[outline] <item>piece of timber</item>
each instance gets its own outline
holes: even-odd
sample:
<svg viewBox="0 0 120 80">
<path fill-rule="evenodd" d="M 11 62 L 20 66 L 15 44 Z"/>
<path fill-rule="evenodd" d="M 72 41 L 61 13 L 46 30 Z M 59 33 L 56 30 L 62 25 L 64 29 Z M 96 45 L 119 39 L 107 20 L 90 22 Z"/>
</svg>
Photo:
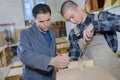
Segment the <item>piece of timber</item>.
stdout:
<svg viewBox="0 0 120 80">
<path fill-rule="evenodd" d="M 11 69 L 10 70 L 8 74 L 5 79 L 6 80 L 23 80 L 21 79 L 22 77 L 22 66 L 21 68 L 17 68 Z"/>
<path fill-rule="evenodd" d="M 116 79 L 108 70 L 103 67 L 99 66 L 94 66 L 92 61 L 82 61 L 82 63 L 81 63 L 77 61 L 75 62 L 69 63 L 71 64 L 67 67 L 69 68 L 64 69 L 60 69 L 56 74 L 56 80 L 116 80 Z"/>
</svg>

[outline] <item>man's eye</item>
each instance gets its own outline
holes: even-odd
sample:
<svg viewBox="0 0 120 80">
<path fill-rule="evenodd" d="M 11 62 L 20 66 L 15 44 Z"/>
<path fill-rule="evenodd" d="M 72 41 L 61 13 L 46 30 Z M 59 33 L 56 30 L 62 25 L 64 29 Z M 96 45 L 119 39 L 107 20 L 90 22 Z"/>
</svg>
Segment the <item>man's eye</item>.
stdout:
<svg viewBox="0 0 120 80">
<path fill-rule="evenodd" d="M 45 21 L 39 21 L 41 23 Z"/>
<path fill-rule="evenodd" d="M 74 18 L 73 14 L 70 18 Z"/>
<path fill-rule="evenodd" d="M 50 21 L 50 19 L 46 20 L 49 21 Z"/>
</svg>

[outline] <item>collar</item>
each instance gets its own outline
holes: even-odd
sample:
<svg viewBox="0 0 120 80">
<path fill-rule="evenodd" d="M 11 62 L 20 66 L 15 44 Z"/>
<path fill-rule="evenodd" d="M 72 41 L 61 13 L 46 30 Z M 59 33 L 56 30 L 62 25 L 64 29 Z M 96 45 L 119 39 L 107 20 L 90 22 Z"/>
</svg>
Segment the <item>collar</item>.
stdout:
<svg viewBox="0 0 120 80">
<path fill-rule="evenodd" d="M 87 13 L 87 16 L 84 22 L 80 24 L 77 25 L 79 28 L 84 29 L 88 26 L 86 25 L 88 25 L 92 22 L 94 21 L 94 14 Z M 81 26 L 81 27 L 80 28 L 80 26 Z"/>
<path fill-rule="evenodd" d="M 38 29 L 41 33 L 47 33 L 49 31 L 45 31 L 47 32 L 41 30 L 39 27 L 39 26 L 36 25 Z"/>
</svg>

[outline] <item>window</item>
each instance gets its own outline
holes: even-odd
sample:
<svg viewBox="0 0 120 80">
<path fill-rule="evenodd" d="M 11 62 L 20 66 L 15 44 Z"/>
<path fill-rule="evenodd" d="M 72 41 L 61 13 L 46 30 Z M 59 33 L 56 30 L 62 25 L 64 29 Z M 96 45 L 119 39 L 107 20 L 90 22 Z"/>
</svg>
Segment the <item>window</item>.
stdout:
<svg viewBox="0 0 120 80">
<path fill-rule="evenodd" d="M 23 0 L 24 10 L 25 20 L 28 21 L 32 20 L 33 19 L 32 12 L 32 8 L 37 4 L 41 3 L 45 3 L 45 0 Z"/>
<path fill-rule="evenodd" d="M 36 4 L 41 3 L 45 3 L 45 1 L 43 0 L 36 0 Z"/>
</svg>

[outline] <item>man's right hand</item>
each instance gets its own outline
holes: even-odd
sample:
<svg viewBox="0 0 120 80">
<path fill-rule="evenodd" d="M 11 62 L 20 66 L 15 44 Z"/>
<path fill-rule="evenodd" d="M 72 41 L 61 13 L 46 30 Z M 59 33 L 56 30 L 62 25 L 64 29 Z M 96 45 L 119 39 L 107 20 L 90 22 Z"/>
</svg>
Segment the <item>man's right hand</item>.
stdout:
<svg viewBox="0 0 120 80">
<path fill-rule="evenodd" d="M 58 68 L 63 68 L 68 67 L 68 66 L 70 62 L 70 57 L 66 56 L 58 56 L 60 55 L 57 56 L 52 58 L 49 64 L 49 65 L 54 66 L 54 67 L 60 69 Z"/>
<path fill-rule="evenodd" d="M 93 24 L 91 22 L 91 24 L 87 26 L 83 32 L 83 37 L 84 41 L 90 41 L 93 36 L 94 31 L 93 28 Z"/>
</svg>

